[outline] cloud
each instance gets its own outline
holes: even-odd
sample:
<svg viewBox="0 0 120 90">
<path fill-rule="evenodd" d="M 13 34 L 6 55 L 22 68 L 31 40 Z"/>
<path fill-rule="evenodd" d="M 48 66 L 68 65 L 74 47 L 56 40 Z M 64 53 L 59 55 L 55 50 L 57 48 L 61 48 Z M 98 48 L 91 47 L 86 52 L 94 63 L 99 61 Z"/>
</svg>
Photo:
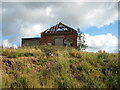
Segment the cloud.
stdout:
<svg viewBox="0 0 120 90">
<path fill-rule="evenodd" d="M 113 52 L 117 50 L 118 48 L 118 41 L 117 37 L 114 36 L 110 33 L 107 34 L 99 35 L 92 36 L 88 34 L 85 34 L 86 40 L 86 42 L 88 46 L 87 51 L 94 51 L 95 52 L 99 50 L 105 50 L 111 52 Z"/>
<path fill-rule="evenodd" d="M 118 11 L 117 10 L 117 3 L 110 2 L 104 3 L 94 3 L 96 2 L 90 3 L 92 2 L 88 3 L 89 2 L 85 3 L 81 2 L 80 3 L 72 2 L 74 3 L 66 2 L 48 2 L 50 3 L 44 2 L 22 2 L 24 3 L 19 2 L 15 3 L 10 3 L 4 2 L 3 5 L 3 23 L 5 24 L 9 27 L 13 25 L 14 26 L 17 22 L 17 24 L 32 23 L 38 23 L 42 25 L 46 26 L 46 28 L 50 25 L 52 25 L 57 23 L 61 21 L 61 22 L 65 23 L 74 27 L 79 27 L 92 26 L 101 27 L 105 25 L 110 25 L 108 24 L 115 22 L 113 21 L 117 20 Z M 11 28 L 13 28 L 12 26 Z M 4 35 L 4 32 L 3 33 Z"/>
<path fill-rule="evenodd" d="M 9 40 L 4 40 L 3 43 L 3 47 L 11 47 L 11 44 L 7 41 Z"/>
<path fill-rule="evenodd" d="M 120 0 L 118 3 L 118 17 L 119 15 L 118 19 L 120 20 Z"/>
<path fill-rule="evenodd" d="M 0 47 L 2 44 L 2 3 L 0 3 Z"/>
<path fill-rule="evenodd" d="M 39 34 L 44 31 L 43 26 L 39 25 L 41 24 L 36 24 L 32 25 L 27 23 L 28 24 L 26 24 L 22 26 L 21 27 L 20 33 L 22 35 L 20 36 L 29 37 L 37 35 L 41 35 Z"/>
<path fill-rule="evenodd" d="M 61 1 L 57 0 L 33 0 L 35 1 L 31 0 L 9 0 L 11 1 L 7 0 L 2 0 L 2 2 L 119 2 L 119 0 L 59 0 Z"/>
<path fill-rule="evenodd" d="M 11 43 L 9 43 L 8 39 L 4 40 L 3 41 L 3 46 L 4 48 L 8 48 L 12 47 L 17 48 L 17 45 L 14 44 L 13 46 Z"/>
<path fill-rule="evenodd" d="M 67 2 L 52 2 L 47 3 L 43 2 L 34 2 L 14 3 L 9 3 L 5 2 L 7 3 L 3 3 L 3 22 L 8 23 L 18 23 L 22 22 L 23 24 L 27 22 L 36 23 L 41 23 L 41 24 L 49 26 L 50 24 L 54 24 L 59 22 L 61 21 L 67 24 L 71 25 L 75 27 L 81 26 L 93 26 L 100 27 L 106 25 L 108 25 L 116 20 L 117 20 L 117 3 L 98 3 L 92 2 L 94 3 L 85 3 L 79 2 L 81 3 L 75 2 L 71 3 Z"/>
</svg>

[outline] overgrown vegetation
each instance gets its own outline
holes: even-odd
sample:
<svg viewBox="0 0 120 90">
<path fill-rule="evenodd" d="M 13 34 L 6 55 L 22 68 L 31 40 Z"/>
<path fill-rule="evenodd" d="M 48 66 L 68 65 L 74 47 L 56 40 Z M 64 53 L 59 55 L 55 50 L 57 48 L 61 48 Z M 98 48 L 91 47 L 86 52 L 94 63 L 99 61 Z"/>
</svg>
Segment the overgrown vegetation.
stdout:
<svg viewBox="0 0 120 90">
<path fill-rule="evenodd" d="M 2 62 L 3 62 L 2 66 L 3 70 L 2 75 L 2 87 L 5 88 L 119 88 L 120 86 L 118 82 L 120 79 L 118 74 L 119 74 L 120 67 L 118 65 L 118 55 L 113 53 L 109 54 L 109 53 L 102 52 L 96 53 L 80 52 L 77 50 L 73 48 L 64 47 L 48 46 L 42 46 L 38 47 L 27 47 L 15 49 L 3 49 L 2 52 L 3 57 Z"/>
</svg>

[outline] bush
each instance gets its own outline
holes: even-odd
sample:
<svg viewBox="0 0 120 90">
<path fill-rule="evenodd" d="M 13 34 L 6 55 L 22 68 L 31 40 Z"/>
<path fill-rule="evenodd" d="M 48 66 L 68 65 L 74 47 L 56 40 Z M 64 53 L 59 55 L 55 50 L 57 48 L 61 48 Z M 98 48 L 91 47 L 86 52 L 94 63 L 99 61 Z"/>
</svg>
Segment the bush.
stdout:
<svg viewBox="0 0 120 90">
<path fill-rule="evenodd" d="M 100 58 L 104 59 L 107 59 L 109 56 L 109 54 L 105 52 L 101 53 L 102 52 L 98 53 L 98 59 L 102 59 Z"/>
<path fill-rule="evenodd" d="M 22 88 L 28 88 L 29 84 L 28 86 L 28 82 L 27 78 L 23 77 L 19 77 L 21 78 L 18 78 L 16 82 L 11 83 L 11 87 L 9 88 L 19 88 L 17 87 Z"/>
<path fill-rule="evenodd" d="M 79 62 L 79 61 L 75 59 L 72 59 L 68 61 L 71 63 L 75 63 Z"/>
<path fill-rule="evenodd" d="M 76 87 L 75 83 L 77 83 L 75 80 L 68 76 L 67 77 L 65 76 L 59 80 L 58 83 L 58 88 L 75 88 Z"/>
</svg>

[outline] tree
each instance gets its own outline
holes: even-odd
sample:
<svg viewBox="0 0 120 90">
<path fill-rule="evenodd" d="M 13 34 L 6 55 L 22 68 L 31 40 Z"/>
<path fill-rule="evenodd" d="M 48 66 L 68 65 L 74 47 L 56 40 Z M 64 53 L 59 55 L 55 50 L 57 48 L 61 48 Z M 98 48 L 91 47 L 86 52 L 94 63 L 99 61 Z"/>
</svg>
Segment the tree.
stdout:
<svg viewBox="0 0 120 90">
<path fill-rule="evenodd" d="M 86 44 L 85 37 L 84 32 L 83 34 L 80 30 L 80 28 L 77 29 L 78 35 L 78 50 L 84 50 L 89 46 Z"/>
</svg>

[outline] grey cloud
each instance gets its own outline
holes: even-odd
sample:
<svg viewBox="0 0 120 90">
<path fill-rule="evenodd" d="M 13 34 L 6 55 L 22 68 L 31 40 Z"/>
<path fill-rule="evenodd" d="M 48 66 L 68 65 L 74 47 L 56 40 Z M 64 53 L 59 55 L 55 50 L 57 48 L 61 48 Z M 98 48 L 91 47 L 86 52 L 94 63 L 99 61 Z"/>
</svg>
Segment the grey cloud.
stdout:
<svg viewBox="0 0 120 90">
<path fill-rule="evenodd" d="M 0 1 L 0 45 L 2 45 L 2 3 Z"/>
<path fill-rule="evenodd" d="M 59 22 L 62 22 L 71 26 L 75 28 L 80 27 L 90 26 L 92 25 L 98 27 L 108 24 L 117 20 L 117 15 L 116 17 L 117 9 L 117 3 L 91 3 L 93 2 L 87 3 L 81 3 L 71 2 L 73 3 L 67 2 L 28 2 L 3 2 L 2 9 L 2 13 L 3 19 L 2 17 L 3 31 L 3 37 L 6 36 L 12 37 L 9 40 L 9 42 L 17 41 L 21 40 L 19 39 L 25 35 L 22 35 L 21 32 L 21 26 L 24 26 L 24 29 L 29 28 L 34 25 L 38 24 L 44 27 L 43 29 L 45 29 L 49 27 L 51 25 L 53 25 Z M 50 16 L 46 14 L 49 13 L 50 15 Z M 40 32 L 42 31 L 40 28 Z M 48 11 L 46 10 L 49 9 Z M 27 24 L 29 25 L 26 25 Z M 34 30 L 33 31 L 34 33 Z"/>
</svg>

